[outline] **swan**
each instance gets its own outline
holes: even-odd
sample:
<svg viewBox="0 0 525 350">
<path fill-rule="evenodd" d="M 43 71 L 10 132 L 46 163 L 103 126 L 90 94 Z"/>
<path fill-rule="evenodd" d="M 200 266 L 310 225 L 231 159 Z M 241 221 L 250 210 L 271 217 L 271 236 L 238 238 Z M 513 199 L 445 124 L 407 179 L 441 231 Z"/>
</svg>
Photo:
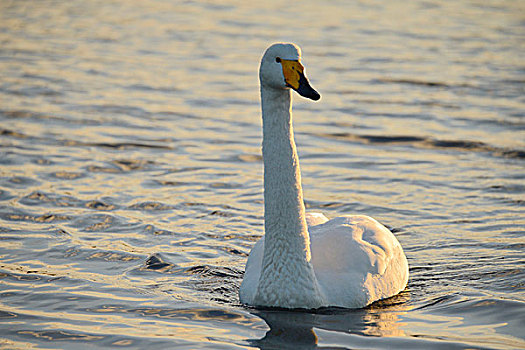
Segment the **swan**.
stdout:
<svg viewBox="0 0 525 350">
<path fill-rule="evenodd" d="M 407 259 L 399 242 L 389 230 L 373 218 L 363 215 L 345 215 L 330 220 L 321 213 L 305 213 L 298 157 L 293 132 L 291 106 L 291 88 L 302 96 L 316 101 L 320 99 L 319 93 L 312 88 L 305 75 L 301 61 L 301 49 L 293 43 L 276 43 L 268 48 L 262 58 L 259 72 L 263 128 L 262 148 L 264 168 L 264 222 L 265 234 L 253 247 L 249 255 L 239 293 L 241 303 L 258 307 L 274 307 L 292 309 L 314 309 L 326 307 L 360 308 L 397 294 L 406 287 L 409 273 Z"/>
</svg>

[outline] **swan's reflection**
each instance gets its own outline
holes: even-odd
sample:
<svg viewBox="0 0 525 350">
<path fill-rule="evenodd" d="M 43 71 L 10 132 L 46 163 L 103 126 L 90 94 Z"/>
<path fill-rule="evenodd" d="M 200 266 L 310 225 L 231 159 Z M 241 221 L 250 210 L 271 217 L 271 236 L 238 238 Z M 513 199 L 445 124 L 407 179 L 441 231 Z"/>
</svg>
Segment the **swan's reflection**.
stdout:
<svg viewBox="0 0 525 350">
<path fill-rule="evenodd" d="M 270 328 L 262 339 L 250 341 L 252 344 L 262 349 L 313 349 L 317 347 L 318 339 L 313 329 L 315 325 L 317 315 L 305 312 L 299 312 L 275 310 L 260 310 L 252 312 L 264 320 Z"/>
<path fill-rule="evenodd" d="M 275 309 L 253 310 L 253 314 L 263 319 L 270 328 L 262 339 L 249 341 L 252 345 L 263 349 L 319 349 L 326 348 L 319 344 L 319 340 L 316 330 L 337 332 L 341 333 L 341 339 L 346 342 L 340 345 L 342 349 L 349 345 L 346 341 L 351 342 L 351 335 L 386 337 L 391 336 L 401 337 L 405 335 L 403 330 L 400 316 L 409 310 L 408 301 L 409 293 L 405 291 L 399 295 L 384 301 L 375 303 L 367 308 L 351 310 L 347 309 L 324 309 L 316 312 L 306 311 L 294 311 Z M 328 348 L 334 349 L 333 343 Z"/>
</svg>

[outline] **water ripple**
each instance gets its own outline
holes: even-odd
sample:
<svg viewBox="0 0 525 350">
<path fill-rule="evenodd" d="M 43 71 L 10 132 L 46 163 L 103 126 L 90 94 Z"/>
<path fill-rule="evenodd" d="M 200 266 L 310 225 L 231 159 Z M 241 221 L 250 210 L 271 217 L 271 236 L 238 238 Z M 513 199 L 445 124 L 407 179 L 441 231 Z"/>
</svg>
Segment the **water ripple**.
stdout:
<svg viewBox="0 0 525 350">
<path fill-rule="evenodd" d="M 1 347 L 10 348 L 82 348 L 195 349 L 244 348 L 279 349 L 318 348 L 401 348 L 405 349 L 524 348 L 524 285 L 524 118 L 523 21 L 519 2 L 492 3 L 419 1 L 407 2 L 302 2 L 300 6 L 277 6 L 272 2 L 125 2 L 60 2 L 0 1 L 0 292 Z M 294 127 L 307 209 L 331 216 L 367 213 L 393 230 L 408 256 L 411 275 L 408 288 L 399 295 L 359 310 L 326 309 L 311 311 L 256 309 L 240 305 L 237 293 L 248 253 L 264 232 L 263 173 L 257 68 L 264 47 L 285 37 L 301 45 L 308 77 L 324 98 L 315 104 L 294 94 Z"/>
<path fill-rule="evenodd" d="M 451 149 L 466 152 L 480 152 L 489 153 L 495 156 L 508 158 L 525 159 L 525 150 L 519 149 L 508 149 L 489 145 L 480 141 L 456 140 L 440 140 L 429 137 L 409 136 L 366 135 L 347 133 L 332 133 L 330 134 L 315 134 L 315 136 L 334 139 L 342 141 L 349 141 L 370 144 L 403 144 L 418 148 Z"/>
</svg>

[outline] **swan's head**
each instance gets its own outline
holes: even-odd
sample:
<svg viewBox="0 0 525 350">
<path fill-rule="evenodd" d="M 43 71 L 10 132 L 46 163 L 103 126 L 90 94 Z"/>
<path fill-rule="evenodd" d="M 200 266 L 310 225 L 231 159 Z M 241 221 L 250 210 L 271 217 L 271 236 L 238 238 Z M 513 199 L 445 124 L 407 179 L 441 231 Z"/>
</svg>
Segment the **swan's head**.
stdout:
<svg viewBox="0 0 525 350">
<path fill-rule="evenodd" d="M 301 56 L 301 50 L 297 45 L 290 43 L 276 43 L 269 47 L 266 51 L 261 61 L 259 76 L 261 84 L 264 86 L 276 89 L 287 89 L 292 88 L 302 96 L 314 100 L 320 100 L 320 94 L 312 88 L 304 73 L 304 68 L 300 62 Z"/>
</svg>

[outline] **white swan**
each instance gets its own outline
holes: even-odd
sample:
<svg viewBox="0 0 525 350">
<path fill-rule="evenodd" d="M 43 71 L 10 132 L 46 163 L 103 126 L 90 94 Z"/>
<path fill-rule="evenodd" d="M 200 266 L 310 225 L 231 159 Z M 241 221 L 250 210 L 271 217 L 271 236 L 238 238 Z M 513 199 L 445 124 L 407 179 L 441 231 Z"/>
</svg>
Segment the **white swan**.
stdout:
<svg viewBox="0 0 525 350">
<path fill-rule="evenodd" d="M 312 309 L 331 306 L 350 308 L 360 308 L 378 300 L 393 296 L 405 288 L 408 280 L 408 264 L 402 248 L 395 236 L 385 227 L 369 216 L 342 216 L 329 220 L 322 214 L 305 214 L 298 158 L 293 133 L 291 110 L 291 88 L 303 96 L 317 101 L 321 97 L 310 85 L 304 74 L 304 69 L 300 62 L 301 54 L 300 48 L 293 44 L 278 43 L 269 47 L 262 58 L 259 72 L 263 123 L 263 135 L 265 234 L 253 247 L 247 262 L 243 281 L 239 293 L 241 303 L 257 306 Z"/>
</svg>

